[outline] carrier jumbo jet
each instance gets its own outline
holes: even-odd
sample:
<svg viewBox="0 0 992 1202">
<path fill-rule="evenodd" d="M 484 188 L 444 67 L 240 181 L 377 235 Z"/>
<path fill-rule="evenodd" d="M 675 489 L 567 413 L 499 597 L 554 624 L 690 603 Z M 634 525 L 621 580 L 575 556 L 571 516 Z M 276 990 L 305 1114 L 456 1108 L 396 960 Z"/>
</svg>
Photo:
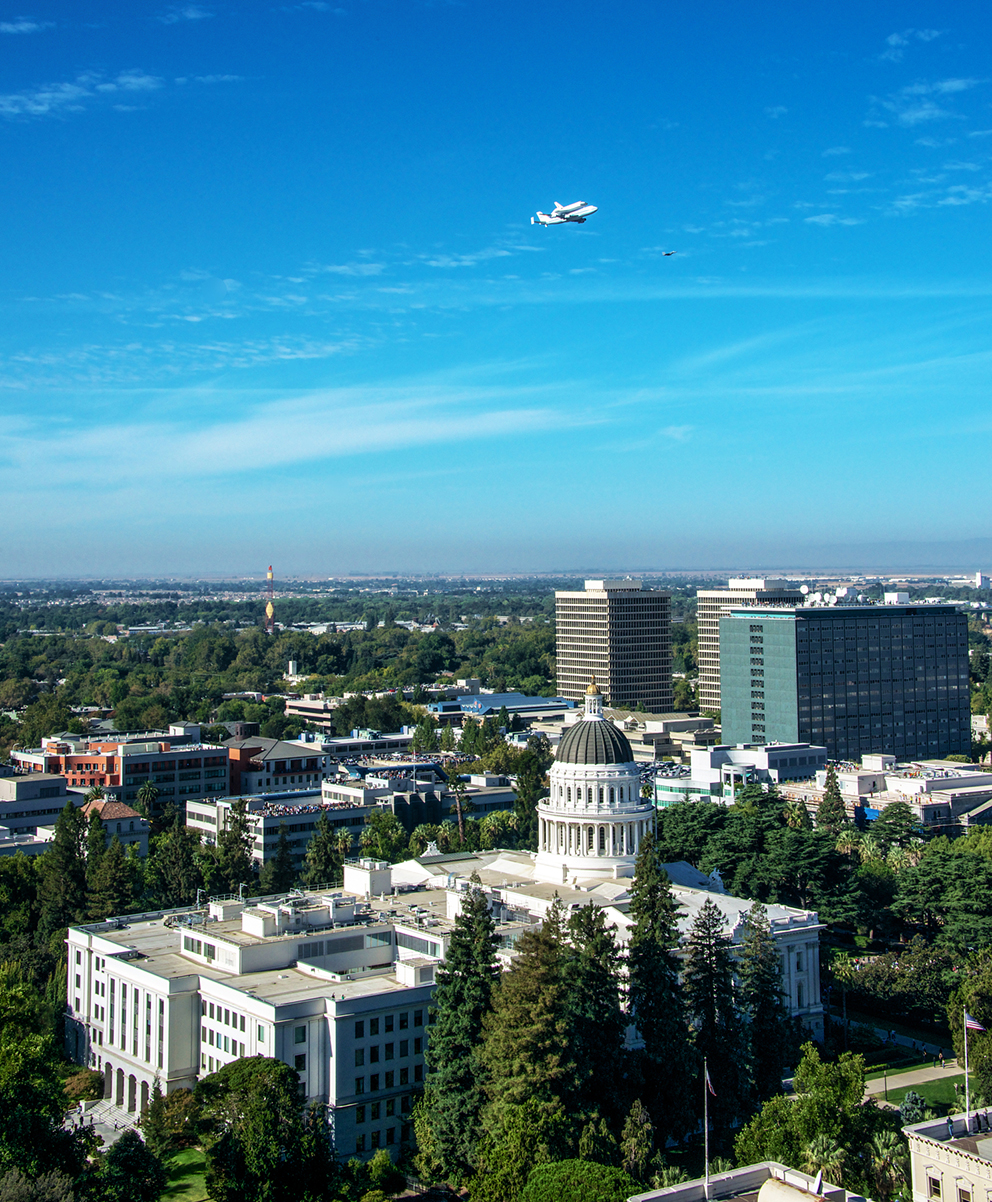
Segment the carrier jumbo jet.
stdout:
<svg viewBox="0 0 992 1202">
<path fill-rule="evenodd" d="M 531 218 L 531 224 L 540 224 L 544 226 L 567 223 L 584 223 L 587 217 L 597 211 L 597 206 L 588 205 L 583 201 L 562 206 L 559 202 L 555 202 L 554 208 L 550 214 L 539 211 L 536 216 Z"/>
</svg>

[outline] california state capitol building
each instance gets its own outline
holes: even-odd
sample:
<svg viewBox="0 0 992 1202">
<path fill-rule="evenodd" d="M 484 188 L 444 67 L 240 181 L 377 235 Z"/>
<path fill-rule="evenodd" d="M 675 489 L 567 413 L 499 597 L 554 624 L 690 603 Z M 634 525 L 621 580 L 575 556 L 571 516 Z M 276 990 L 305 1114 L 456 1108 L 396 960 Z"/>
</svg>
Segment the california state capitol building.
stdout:
<svg viewBox="0 0 992 1202">
<path fill-rule="evenodd" d="M 594 680 L 586 688 L 584 713 L 562 736 L 549 776 L 549 795 L 538 803 L 539 850 L 441 854 L 432 846 L 424 856 L 392 865 L 367 859 L 345 863 L 343 888 L 302 890 L 272 897 L 216 898 L 201 906 L 127 915 L 68 928 L 66 1050 L 70 1058 L 103 1074 L 106 1121 L 134 1123 L 157 1081 L 164 1092 L 187 1086 L 238 1058 L 258 1055 L 279 1058 L 298 1073 L 305 1100 L 326 1103 L 338 1153 L 368 1157 L 381 1147 L 396 1153 L 410 1134 L 411 1109 L 424 1080 L 430 1006 L 437 967 L 443 961 L 465 895 L 473 886 L 485 891 L 495 922 L 501 964 L 510 965 L 520 933 L 542 922 L 557 898 L 569 912 L 590 904 L 600 906 L 622 945 L 630 935 L 629 896 L 639 845 L 653 823 L 652 802 L 640 798 L 640 774 L 627 738 L 603 713 L 603 696 Z M 817 913 L 773 904 L 765 906 L 781 959 L 783 992 L 790 1011 L 822 1038 Z M 739 944 L 750 901 L 728 896 L 718 875 L 707 876 L 686 862 L 667 864 L 683 937 L 707 900 L 718 905 L 731 946 Z"/>
</svg>

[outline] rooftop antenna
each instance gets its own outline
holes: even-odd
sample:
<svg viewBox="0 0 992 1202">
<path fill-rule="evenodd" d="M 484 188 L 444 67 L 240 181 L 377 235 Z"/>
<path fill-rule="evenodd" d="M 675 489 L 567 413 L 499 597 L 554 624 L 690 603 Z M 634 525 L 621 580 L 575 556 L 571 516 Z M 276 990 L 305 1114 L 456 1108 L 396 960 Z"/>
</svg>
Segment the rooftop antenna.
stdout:
<svg viewBox="0 0 992 1202">
<path fill-rule="evenodd" d="M 269 564 L 267 574 L 267 603 L 265 609 L 266 619 L 265 630 L 270 635 L 274 635 L 274 614 L 273 591 L 273 567 Z"/>
</svg>

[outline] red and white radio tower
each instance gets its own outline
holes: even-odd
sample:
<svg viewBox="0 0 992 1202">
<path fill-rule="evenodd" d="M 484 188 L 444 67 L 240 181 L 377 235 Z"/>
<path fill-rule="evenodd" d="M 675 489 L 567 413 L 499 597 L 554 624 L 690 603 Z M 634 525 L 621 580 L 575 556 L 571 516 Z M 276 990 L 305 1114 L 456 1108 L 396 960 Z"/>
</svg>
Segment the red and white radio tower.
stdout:
<svg viewBox="0 0 992 1202">
<path fill-rule="evenodd" d="M 265 608 L 266 620 L 265 628 L 268 634 L 274 635 L 274 613 L 273 590 L 273 570 L 272 565 L 269 565 L 267 575 L 267 603 Z"/>
</svg>

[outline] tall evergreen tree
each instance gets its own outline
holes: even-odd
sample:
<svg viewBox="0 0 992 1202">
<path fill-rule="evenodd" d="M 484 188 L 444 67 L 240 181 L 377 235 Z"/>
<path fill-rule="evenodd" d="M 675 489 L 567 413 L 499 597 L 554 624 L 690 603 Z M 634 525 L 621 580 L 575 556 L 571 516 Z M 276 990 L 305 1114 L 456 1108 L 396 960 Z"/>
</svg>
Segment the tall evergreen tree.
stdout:
<svg viewBox="0 0 992 1202">
<path fill-rule="evenodd" d="M 723 933 L 723 916 L 719 908 L 710 898 L 706 900 L 693 922 L 686 942 L 683 988 L 694 1033 L 694 1045 L 698 1062 L 706 1061 L 714 1092 L 710 1107 L 715 1132 L 726 1133 L 734 1119 L 744 1112 L 747 1090 L 746 1067 L 741 1053 L 746 1050 L 745 1031 L 736 1002 L 734 984 L 734 969 L 729 940 Z M 697 1087 L 692 1094 L 700 1095 Z"/>
<path fill-rule="evenodd" d="M 825 830 L 836 835 L 848 822 L 846 808 L 841 794 L 834 767 L 830 764 L 827 769 L 824 795 L 817 809 L 816 826 L 818 830 Z"/>
<path fill-rule="evenodd" d="M 744 934 L 737 960 L 737 974 L 740 985 L 740 1004 L 747 1023 L 751 1093 L 755 1101 L 762 1102 L 782 1091 L 782 1077 L 791 1049 L 791 1020 L 783 999 L 780 960 L 765 909 L 761 904 L 754 904 L 744 918 Z"/>
<path fill-rule="evenodd" d="M 89 905 L 90 918 L 101 919 L 130 912 L 135 901 L 133 873 L 120 839 L 115 835 L 103 856 L 94 883 L 94 889 Z"/>
<path fill-rule="evenodd" d="M 152 850 L 146 865 L 146 877 L 149 889 L 161 905 L 167 908 L 175 907 L 195 902 L 198 890 L 203 887 L 204 883 L 197 854 L 200 846 L 200 835 L 195 829 L 178 824 L 172 826 L 153 840 Z"/>
<path fill-rule="evenodd" d="M 274 894 L 286 892 L 292 888 L 297 878 L 286 823 L 280 823 L 275 856 L 265 862 L 261 871 L 259 881 L 259 889 L 262 894 Z"/>
<path fill-rule="evenodd" d="M 686 1084 L 694 1075 L 692 1052 L 689 1043 L 687 1014 L 679 982 L 680 964 L 676 954 L 679 945 L 678 908 L 655 840 L 649 833 L 641 841 L 631 893 L 630 915 L 634 923 L 628 946 L 629 997 L 633 1018 L 644 1044 L 642 1059 L 643 1092 L 663 1143 L 668 1137 L 681 1138 L 693 1125 L 692 1113 L 686 1102 Z"/>
<path fill-rule="evenodd" d="M 85 817 L 70 799 L 59 815 L 52 844 L 42 857 L 39 902 L 40 909 L 39 930 L 44 938 L 82 917 L 86 906 L 86 876 L 83 850 L 86 831 Z"/>
<path fill-rule="evenodd" d="M 546 770 L 541 754 L 529 746 L 519 764 L 516 779 L 516 798 L 513 809 L 517 820 L 517 847 L 526 850 L 537 850 L 538 832 L 537 805 L 545 791 L 544 781 Z"/>
<path fill-rule="evenodd" d="M 524 1104 L 531 1100 L 546 1104 L 570 1095 L 574 1089 L 575 1068 L 568 1043 L 568 1000 L 563 976 L 565 953 L 562 904 L 556 901 L 541 927 L 524 931 L 516 944 L 516 956 L 509 970 L 502 975 L 494 992 L 493 1007 L 483 1020 L 484 1040 L 480 1057 L 486 1073 L 485 1087 L 492 1109 L 497 1112 L 504 1106 Z"/>
<path fill-rule="evenodd" d="M 106 833 L 99 812 L 95 809 L 90 812 L 87 822 L 86 833 L 86 851 L 85 872 L 87 895 L 89 899 L 95 889 L 97 877 L 102 859 L 106 849 Z"/>
<path fill-rule="evenodd" d="M 226 827 L 219 833 L 217 843 L 219 868 L 223 879 L 230 892 L 237 893 L 242 884 L 248 885 L 254 880 L 254 865 L 252 853 L 252 833 L 247 810 L 247 800 L 240 798 L 231 806 Z"/>
<path fill-rule="evenodd" d="M 567 1016 L 570 1053 L 576 1064 L 575 1096 L 566 1100 L 567 1110 L 590 1114 L 598 1110 L 615 1121 L 622 1112 L 620 1093 L 624 1053 L 625 1020 L 620 1005 L 620 955 L 613 928 L 607 925 L 603 908 L 588 904 L 576 912 L 568 922 L 569 943 L 564 962 L 564 977 L 567 995 Z"/>
<path fill-rule="evenodd" d="M 472 1171 L 484 1097 L 481 1086 L 480 1051 L 484 1016 L 489 1012 L 499 971 L 496 961 L 495 925 L 484 892 L 473 888 L 463 897 L 461 914 L 457 917 L 444 963 L 439 967 L 433 1002 L 431 1034 L 425 1058 L 429 1067 L 424 1094 L 417 1110 L 416 1123 L 419 1144 L 423 1150 L 430 1149 L 431 1168 L 450 1180 L 461 1181 Z"/>
<path fill-rule="evenodd" d="M 304 860 L 303 877 L 309 887 L 338 884 L 343 860 L 339 851 L 339 836 L 329 819 L 326 812 L 322 810 L 308 845 Z"/>
</svg>

